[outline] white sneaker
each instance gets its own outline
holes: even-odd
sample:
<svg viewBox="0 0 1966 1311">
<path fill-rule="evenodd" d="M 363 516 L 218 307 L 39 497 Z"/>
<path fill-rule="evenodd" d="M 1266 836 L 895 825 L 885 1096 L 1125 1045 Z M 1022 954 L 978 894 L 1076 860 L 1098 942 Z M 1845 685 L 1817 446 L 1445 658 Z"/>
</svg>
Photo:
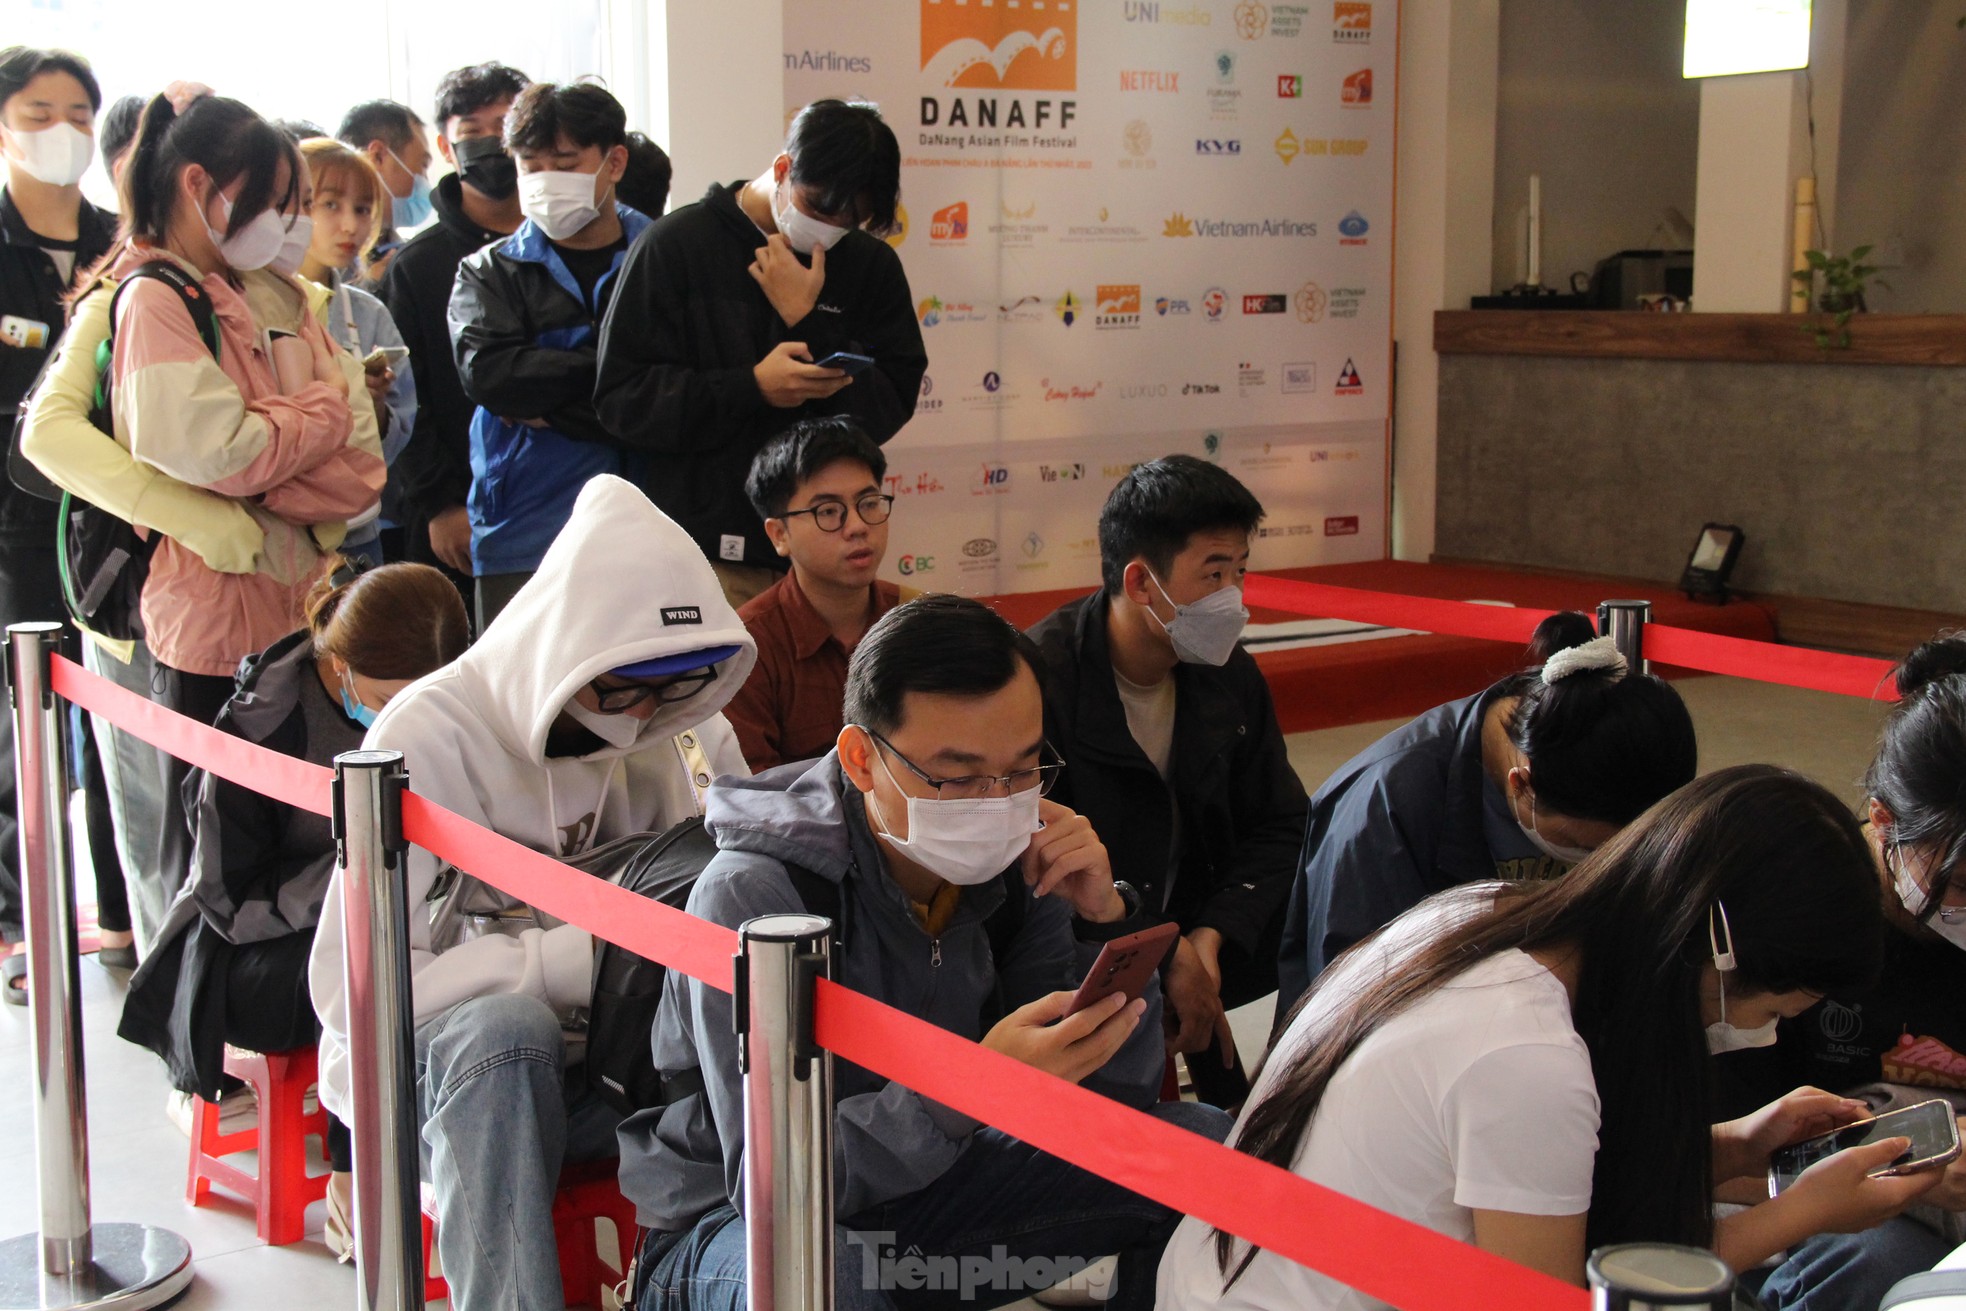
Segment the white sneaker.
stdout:
<svg viewBox="0 0 1966 1311">
<path fill-rule="evenodd" d="M 225 1135 L 233 1135 L 256 1127 L 259 1119 L 256 1096 L 251 1085 L 244 1085 L 223 1095 L 220 1101 L 219 1132 Z M 167 1117 L 188 1140 L 195 1137 L 195 1097 L 193 1093 L 175 1090 L 168 1095 L 166 1111 Z"/>
</svg>

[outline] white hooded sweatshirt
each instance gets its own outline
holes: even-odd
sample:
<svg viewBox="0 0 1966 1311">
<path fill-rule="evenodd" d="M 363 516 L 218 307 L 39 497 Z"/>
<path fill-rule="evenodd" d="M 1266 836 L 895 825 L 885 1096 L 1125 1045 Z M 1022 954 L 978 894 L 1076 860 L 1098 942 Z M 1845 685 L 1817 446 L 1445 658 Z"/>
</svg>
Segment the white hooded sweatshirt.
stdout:
<svg viewBox="0 0 1966 1311">
<path fill-rule="evenodd" d="M 692 728 L 714 774 L 749 776 L 734 734 L 721 712 L 756 663 L 756 645 L 724 598 L 716 577 L 693 540 L 629 482 L 604 474 L 589 481 L 537 571 L 464 657 L 416 682 L 390 701 L 366 736 L 365 747 L 404 752 L 411 791 L 528 847 L 563 858 L 638 831 L 659 831 L 697 812 L 676 737 Z M 439 904 L 427 900 L 442 866 L 429 852 L 411 847 L 407 880 L 414 1015 L 419 1025 L 468 998 L 504 993 L 536 995 L 562 1015 L 589 1002 L 593 960 L 590 934 L 572 925 L 477 937 L 443 949 L 431 941 Z M 629 747 L 605 746 L 586 756 L 547 759 L 547 733 L 580 688 L 609 670 L 663 656 L 721 646 L 739 647 L 696 696 L 659 707 Z M 321 1101 L 345 1120 L 349 1112 L 341 877 L 337 871 L 328 889 L 310 961 L 310 987 L 324 1029 L 319 1047 Z"/>
</svg>

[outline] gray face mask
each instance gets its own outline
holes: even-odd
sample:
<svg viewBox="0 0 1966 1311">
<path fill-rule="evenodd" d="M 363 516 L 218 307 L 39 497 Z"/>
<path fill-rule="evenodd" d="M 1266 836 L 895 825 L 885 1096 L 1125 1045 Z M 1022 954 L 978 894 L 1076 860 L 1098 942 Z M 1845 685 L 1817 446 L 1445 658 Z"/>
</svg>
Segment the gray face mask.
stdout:
<svg viewBox="0 0 1966 1311">
<path fill-rule="evenodd" d="M 1181 605 L 1173 602 L 1164 585 L 1149 567 L 1148 576 L 1176 612 L 1173 621 L 1164 621 L 1149 607 L 1148 611 L 1166 632 L 1178 659 L 1184 662 L 1218 667 L 1223 665 L 1234 651 L 1249 617 L 1240 587 L 1224 587 L 1189 605 Z"/>
</svg>

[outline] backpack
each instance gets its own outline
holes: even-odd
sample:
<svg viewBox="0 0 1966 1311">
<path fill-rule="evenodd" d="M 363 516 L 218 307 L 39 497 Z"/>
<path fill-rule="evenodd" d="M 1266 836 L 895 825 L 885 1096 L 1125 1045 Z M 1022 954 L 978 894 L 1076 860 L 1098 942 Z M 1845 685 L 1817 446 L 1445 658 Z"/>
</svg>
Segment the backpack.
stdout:
<svg viewBox="0 0 1966 1311">
<path fill-rule="evenodd" d="M 584 1068 L 587 1087 L 624 1114 L 667 1104 L 702 1089 L 700 1070 L 663 1081 L 654 1067 L 652 1044 L 654 1025 L 666 978 L 666 968 L 605 940 L 597 940 L 593 990 L 588 1019 Z M 699 876 L 719 849 L 700 817 L 691 817 L 658 834 L 633 834 L 605 844 L 568 863 L 588 873 L 682 910 Z M 845 914 L 840 884 L 802 867 L 785 866 L 806 912 L 830 919 L 834 925 L 833 947 L 836 963 L 851 945 L 851 923 Z M 1005 959 L 1025 920 L 1027 892 L 1014 867 L 1003 876 L 1006 900 L 984 923 L 995 959 Z M 985 1013 L 986 1027 L 1002 1016 L 1004 1004 L 999 980 L 994 1017 Z"/>
<path fill-rule="evenodd" d="M 158 536 L 141 537 L 130 523 L 57 487 L 20 452 L 28 406 L 24 404 L 15 419 L 8 456 L 8 473 L 17 488 L 32 495 L 61 503 L 57 523 L 57 555 L 64 601 L 72 621 L 105 637 L 124 641 L 142 637 L 139 604 Z M 97 385 L 90 413 L 92 425 L 114 437 L 110 392 L 110 370 L 118 306 L 123 293 L 139 279 L 155 279 L 174 289 L 215 360 L 220 356 L 219 329 L 210 300 L 198 282 L 172 261 L 158 260 L 141 265 L 121 281 L 112 295 L 107 334 L 97 349 Z M 28 394 L 33 396 L 57 356 L 51 349 Z"/>
</svg>

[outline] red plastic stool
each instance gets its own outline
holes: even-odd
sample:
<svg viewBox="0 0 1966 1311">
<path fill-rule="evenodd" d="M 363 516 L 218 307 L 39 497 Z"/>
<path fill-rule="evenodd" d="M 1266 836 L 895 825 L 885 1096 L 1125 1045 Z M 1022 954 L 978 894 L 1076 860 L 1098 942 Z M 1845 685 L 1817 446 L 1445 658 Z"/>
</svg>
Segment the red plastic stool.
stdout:
<svg viewBox="0 0 1966 1311">
<path fill-rule="evenodd" d="M 220 1106 L 194 1097 L 194 1132 L 187 1179 L 187 1201 L 200 1206 L 215 1183 L 255 1203 L 258 1236 L 269 1245 L 284 1246 L 304 1237 L 306 1205 L 325 1197 L 329 1174 L 309 1175 L 305 1139 L 315 1135 L 326 1153 L 327 1116 L 324 1110 L 305 1111 L 305 1097 L 317 1081 L 317 1054 L 314 1046 L 265 1055 L 227 1046 L 223 1064 L 224 1071 L 252 1085 L 258 1102 L 258 1125 L 230 1135 L 220 1131 Z M 220 1158 L 255 1148 L 259 1154 L 257 1174 L 226 1163 Z"/>
<path fill-rule="evenodd" d="M 569 1164 L 559 1177 L 552 1213 L 565 1305 L 599 1307 L 603 1290 L 626 1278 L 626 1266 L 634 1257 L 639 1233 L 634 1206 L 619 1192 L 616 1159 Z M 596 1222 L 606 1219 L 614 1226 L 622 1265 L 619 1269 L 603 1256 Z M 422 1224 L 424 1268 L 429 1269 L 435 1226 L 432 1200 L 426 1195 Z M 448 1282 L 441 1276 L 426 1275 L 425 1301 L 448 1299 Z"/>
</svg>

